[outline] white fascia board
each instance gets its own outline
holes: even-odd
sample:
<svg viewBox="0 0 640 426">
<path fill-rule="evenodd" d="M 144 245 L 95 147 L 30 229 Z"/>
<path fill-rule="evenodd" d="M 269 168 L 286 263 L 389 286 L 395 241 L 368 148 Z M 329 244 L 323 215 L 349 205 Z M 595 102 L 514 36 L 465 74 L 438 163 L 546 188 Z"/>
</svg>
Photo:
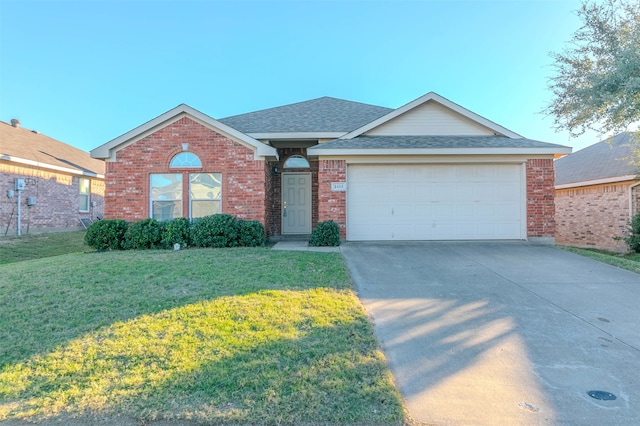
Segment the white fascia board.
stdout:
<svg viewBox="0 0 640 426">
<path fill-rule="evenodd" d="M 308 151 L 308 154 L 316 156 L 343 156 L 366 155 L 383 156 L 406 155 L 552 155 L 560 153 L 571 153 L 571 148 L 567 147 L 565 148 L 470 148 L 466 149 L 456 148 L 443 148 L 431 149 L 425 148 L 403 149 L 331 149 L 315 148 Z"/>
<path fill-rule="evenodd" d="M 270 132 L 272 133 L 267 132 L 263 133 L 247 133 L 247 135 L 255 139 L 280 140 L 299 140 L 308 139 L 312 140 L 321 139 L 336 139 L 346 134 L 346 132 Z"/>
<path fill-rule="evenodd" d="M 165 127 L 186 116 L 201 124 L 214 130 L 254 150 L 254 158 L 273 156 L 277 157 L 277 150 L 233 128 L 218 121 L 203 113 L 192 108 L 185 104 L 182 104 L 169 111 L 94 149 L 90 151 L 90 157 L 115 161 L 115 154 L 118 150 L 130 145 L 156 131 L 160 128 Z"/>
<path fill-rule="evenodd" d="M 8 161 L 29 166 L 43 168 L 81 176 L 93 177 L 101 179 L 104 179 L 104 175 L 85 171 L 77 169 L 63 167 L 46 163 L 25 159 L 18 157 L 2 154 L 4 155 L 0 155 L 0 160 Z"/>
<path fill-rule="evenodd" d="M 434 101 L 483 126 L 488 128 L 496 133 L 512 138 L 522 138 L 522 136 L 499 125 L 461 106 L 450 101 L 434 92 L 430 92 L 389 113 L 349 133 L 342 137 L 344 139 L 352 139 L 401 115 L 408 111 L 421 105 L 429 101 Z"/>
<path fill-rule="evenodd" d="M 600 179 L 585 181 L 556 185 L 555 186 L 556 189 L 565 189 L 578 187 L 598 185 L 605 184 L 621 182 L 630 181 L 638 179 L 638 175 L 623 175 L 625 176 L 620 176 Z"/>
</svg>

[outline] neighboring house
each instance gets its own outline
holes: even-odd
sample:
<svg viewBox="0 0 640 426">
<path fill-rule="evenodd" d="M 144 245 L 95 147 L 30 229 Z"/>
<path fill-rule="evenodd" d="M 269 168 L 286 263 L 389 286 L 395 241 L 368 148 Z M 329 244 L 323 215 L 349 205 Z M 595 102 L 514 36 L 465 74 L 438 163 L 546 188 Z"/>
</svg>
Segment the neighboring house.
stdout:
<svg viewBox="0 0 640 426">
<path fill-rule="evenodd" d="M 309 234 L 317 222 L 332 220 L 339 224 L 342 238 L 353 241 L 370 240 L 552 239 L 555 233 L 554 176 L 553 155 L 570 153 L 571 148 L 527 139 L 434 93 L 429 93 L 403 106 L 393 109 L 326 97 L 216 120 L 183 104 L 91 151 L 92 157 L 106 160 L 105 216 L 133 221 L 151 217 L 163 220 L 181 216 L 193 218 L 219 212 L 261 221 L 271 237 Z"/>
<path fill-rule="evenodd" d="M 104 179 L 104 162 L 91 158 L 88 153 L 34 131 L 21 128 L 19 120 L 13 119 L 10 124 L 0 121 L 0 235 L 17 234 L 20 222 L 20 234 L 83 229 L 82 218 L 87 222 L 103 215 Z M 18 189 L 16 182 L 21 184 Z"/>
<path fill-rule="evenodd" d="M 638 212 L 638 198 L 640 194 L 638 165 L 633 162 L 631 156 L 630 134 L 624 133 L 585 148 L 555 161 L 556 175 L 555 183 L 556 191 L 556 241 L 560 244 L 617 251 L 625 251 L 629 248 L 621 239 L 626 235 L 632 216 Z"/>
</svg>

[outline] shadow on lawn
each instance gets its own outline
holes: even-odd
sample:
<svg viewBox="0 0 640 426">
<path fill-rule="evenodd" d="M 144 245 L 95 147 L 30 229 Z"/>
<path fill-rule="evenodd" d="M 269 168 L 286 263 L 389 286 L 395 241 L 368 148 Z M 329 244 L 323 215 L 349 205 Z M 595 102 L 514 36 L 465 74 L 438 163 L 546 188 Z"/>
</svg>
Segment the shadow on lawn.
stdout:
<svg viewBox="0 0 640 426">
<path fill-rule="evenodd" d="M 75 416 L 105 417 L 121 415 L 146 421 L 165 418 L 222 423 L 266 423 L 402 424 L 403 415 L 397 392 L 389 379 L 384 360 L 362 311 L 350 305 L 349 296 L 317 289 L 303 292 L 272 291 L 264 301 L 257 295 L 203 302 L 132 320 L 99 332 L 91 333 L 43 356 L 36 356 L 23 363 L 6 366 L 0 374 L 0 419 L 27 419 L 54 422 Z M 317 306 L 327 297 L 332 297 L 341 308 L 334 314 Z M 292 307 L 293 318 L 286 318 L 279 310 L 263 309 L 275 302 Z M 189 324 L 180 321 L 189 315 Z"/>
</svg>

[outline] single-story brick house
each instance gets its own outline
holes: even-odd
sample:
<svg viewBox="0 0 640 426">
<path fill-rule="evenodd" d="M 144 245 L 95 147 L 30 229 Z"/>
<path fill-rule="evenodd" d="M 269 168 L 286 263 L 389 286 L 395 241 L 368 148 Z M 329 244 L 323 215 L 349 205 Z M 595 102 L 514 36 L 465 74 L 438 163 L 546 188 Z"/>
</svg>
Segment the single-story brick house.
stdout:
<svg viewBox="0 0 640 426">
<path fill-rule="evenodd" d="M 623 133 L 590 146 L 555 161 L 556 175 L 556 240 L 559 244 L 616 251 L 628 251 L 626 243 L 620 239 L 626 235 L 632 217 L 639 211 L 638 201 L 640 196 L 640 173 L 637 165 L 631 160 L 632 146 L 630 142 L 631 133 Z"/>
<path fill-rule="evenodd" d="M 90 157 L 89 153 L 49 137 L 36 131 L 22 128 L 18 119 L 13 119 L 10 123 L 0 122 L 0 236 L 19 234 L 77 230 L 84 228 L 81 219 L 87 223 L 103 215 L 104 179 L 105 166 L 104 162 Z"/>
<path fill-rule="evenodd" d="M 571 153 L 571 148 L 527 139 L 432 92 L 396 109 L 325 97 L 217 120 L 183 104 L 91 151 L 92 157 L 106 160 L 105 216 L 132 221 L 147 218 L 195 217 L 220 212 L 261 221 L 271 237 L 309 234 L 318 221 L 334 220 L 340 225 L 342 237 L 348 240 L 552 239 L 555 233 L 554 175 L 553 156 Z"/>
</svg>

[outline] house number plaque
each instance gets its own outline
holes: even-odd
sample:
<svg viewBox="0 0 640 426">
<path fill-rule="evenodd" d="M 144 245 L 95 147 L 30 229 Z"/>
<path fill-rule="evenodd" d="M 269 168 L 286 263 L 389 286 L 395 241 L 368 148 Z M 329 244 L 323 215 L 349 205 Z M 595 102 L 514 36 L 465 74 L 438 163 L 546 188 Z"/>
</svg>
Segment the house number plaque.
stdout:
<svg viewBox="0 0 640 426">
<path fill-rule="evenodd" d="M 332 182 L 331 185 L 331 191 L 334 192 L 345 192 L 347 188 L 347 183 L 345 182 Z"/>
</svg>

